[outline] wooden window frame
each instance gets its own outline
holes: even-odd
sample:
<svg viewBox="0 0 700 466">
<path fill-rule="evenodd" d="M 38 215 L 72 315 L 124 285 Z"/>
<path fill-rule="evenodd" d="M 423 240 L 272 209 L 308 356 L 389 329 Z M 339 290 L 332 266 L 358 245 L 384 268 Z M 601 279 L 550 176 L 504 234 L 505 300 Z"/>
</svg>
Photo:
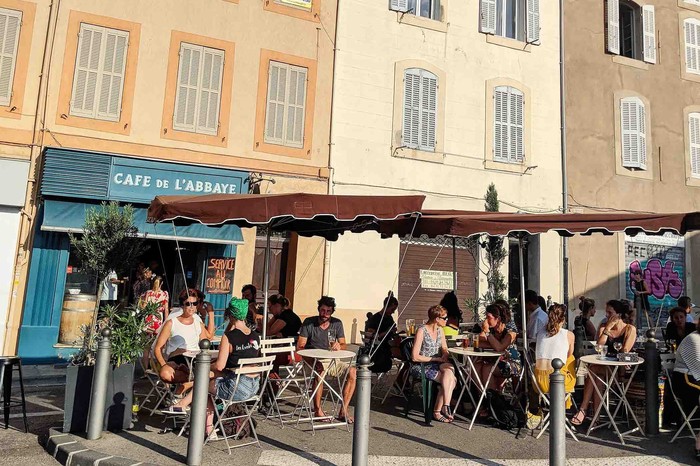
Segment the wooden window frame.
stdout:
<svg viewBox="0 0 700 466">
<path fill-rule="evenodd" d="M 14 71 L 12 79 L 11 94 L 8 105 L 0 105 L 0 117 L 14 119 L 21 119 L 24 105 L 24 96 L 26 87 L 29 62 L 36 11 L 36 4 L 20 0 L 0 0 L 0 7 L 21 12 L 22 16 L 15 60 Z"/>
<path fill-rule="evenodd" d="M 322 0 L 313 0 L 312 5 L 310 10 L 306 10 L 292 5 L 285 4 L 275 0 L 263 0 L 263 9 L 267 11 L 284 15 L 303 20 L 315 22 L 320 22 L 320 13 Z"/>
</svg>

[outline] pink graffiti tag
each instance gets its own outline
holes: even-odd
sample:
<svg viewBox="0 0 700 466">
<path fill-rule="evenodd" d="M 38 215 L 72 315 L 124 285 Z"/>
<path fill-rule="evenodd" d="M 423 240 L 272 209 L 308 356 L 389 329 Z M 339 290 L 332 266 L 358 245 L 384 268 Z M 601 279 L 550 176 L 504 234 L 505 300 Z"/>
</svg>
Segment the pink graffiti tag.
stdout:
<svg viewBox="0 0 700 466">
<path fill-rule="evenodd" d="M 638 272 L 643 272 L 644 280 L 653 297 L 662 300 L 667 294 L 675 299 L 679 298 L 683 291 L 683 282 L 680 278 L 679 273 L 673 270 L 675 263 L 669 260 L 662 264 L 661 260 L 655 258 L 647 261 L 645 269 L 642 270 L 640 263 L 636 260 L 631 263 L 629 267 L 630 274 Z M 629 284 L 633 287 L 631 280 Z"/>
</svg>

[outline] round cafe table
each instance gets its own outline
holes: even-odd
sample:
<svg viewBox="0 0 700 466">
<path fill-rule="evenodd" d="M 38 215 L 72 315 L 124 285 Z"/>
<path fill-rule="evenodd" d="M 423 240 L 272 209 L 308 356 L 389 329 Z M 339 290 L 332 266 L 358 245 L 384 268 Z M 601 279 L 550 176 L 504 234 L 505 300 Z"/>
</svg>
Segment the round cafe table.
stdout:
<svg viewBox="0 0 700 466">
<path fill-rule="evenodd" d="M 644 433 L 627 399 L 626 395 L 630 385 L 639 367 L 644 363 L 644 359 L 640 358 L 634 362 L 625 362 L 610 358 L 600 359 L 598 355 L 581 356 L 581 361 L 591 366 L 598 366 L 604 368 L 604 373 L 602 377 L 589 368 L 588 375 L 601 402 L 595 412 L 586 434 L 587 438 L 593 430 L 607 426 L 612 428 L 622 444 L 625 445 L 624 437 L 638 431 L 644 436 Z M 631 429 L 621 433 L 615 420 L 619 414 L 626 414 L 627 424 Z M 627 381 L 620 380 L 618 376 L 619 369 L 628 366 L 633 370 Z M 607 421 L 596 425 L 600 417 L 603 408 L 607 416 Z M 617 401 L 614 411 L 611 412 L 611 401 Z M 603 388 L 602 394 L 597 382 L 602 383 Z"/>
<path fill-rule="evenodd" d="M 193 380 L 194 375 L 193 370 L 193 364 L 195 360 L 197 355 L 202 351 L 200 350 L 188 350 L 181 354 L 186 358 L 189 374 L 189 381 Z M 218 358 L 219 350 L 209 350 L 211 357 L 212 362 Z"/>
<path fill-rule="evenodd" d="M 306 398 L 305 402 L 309 412 L 309 418 L 304 418 L 300 417 L 297 422 L 310 422 L 312 427 L 312 435 L 315 434 L 315 430 L 343 426 L 349 430 L 349 426 L 346 415 L 343 422 L 327 422 L 334 419 L 337 412 L 343 405 L 343 398 L 342 393 L 349 372 L 346 370 L 342 377 L 337 377 L 338 383 L 337 391 L 326 379 L 327 374 L 333 371 L 340 361 L 345 360 L 349 362 L 355 357 L 355 352 L 344 350 L 333 351 L 322 349 L 303 349 L 296 352 L 302 358 L 304 364 L 305 380 L 315 379 L 317 381 L 313 389 Z M 320 417 L 315 416 L 313 412 L 313 400 L 317 392 L 324 384 L 329 391 L 333 405 L 333 411 L 331 415 Z M 324 363 L 328 364 L 327 369 L 320 372 L 315 368 L 322 365 L 317 363 Z M 325 421 L 319 424 L 314 421 Z M 308 394 L 310 390 L 303 391 Z"/>
</svg>

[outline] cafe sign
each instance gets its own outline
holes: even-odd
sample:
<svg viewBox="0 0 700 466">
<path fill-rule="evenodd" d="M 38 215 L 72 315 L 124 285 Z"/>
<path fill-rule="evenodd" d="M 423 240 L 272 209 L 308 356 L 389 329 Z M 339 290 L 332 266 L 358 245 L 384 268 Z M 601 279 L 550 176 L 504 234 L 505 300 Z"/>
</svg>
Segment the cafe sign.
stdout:
<svg viewBox="0 0 700 466">
<path fill-rule="evenodd" d="M 429 290 L 435 290 L 444 291 L 453 290 L 454 276 L 452 271 L 427 270 L 421 269 L 419 271 L 421 283 L 421 288 Z"/>
</svg>

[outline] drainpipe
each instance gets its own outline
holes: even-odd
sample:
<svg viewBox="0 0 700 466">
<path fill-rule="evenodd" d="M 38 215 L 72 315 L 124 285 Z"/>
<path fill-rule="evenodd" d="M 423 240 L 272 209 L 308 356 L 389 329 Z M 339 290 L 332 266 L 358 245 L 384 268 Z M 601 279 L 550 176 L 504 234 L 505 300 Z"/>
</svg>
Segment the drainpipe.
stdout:
<svg viewBox="0 0 700 466">
<path fill-rule="evenodd" d="M 565 85 L 565 59 L 564 20 L 564 0 L 560 0 L 559 5 L 560 65 L 560 119 L 561 123 L 560 132 L 561 156 L 562 190 L 562 212 L 568 213 L 568 188 L 567 165 L 566 126 Z M 568 238 L 562 236 L 562 259 L 563 301 L 569 309 L 569 269 Z M 567 311 L 566 321 L 568 322 L 568 309 Z"/>
</svg>

